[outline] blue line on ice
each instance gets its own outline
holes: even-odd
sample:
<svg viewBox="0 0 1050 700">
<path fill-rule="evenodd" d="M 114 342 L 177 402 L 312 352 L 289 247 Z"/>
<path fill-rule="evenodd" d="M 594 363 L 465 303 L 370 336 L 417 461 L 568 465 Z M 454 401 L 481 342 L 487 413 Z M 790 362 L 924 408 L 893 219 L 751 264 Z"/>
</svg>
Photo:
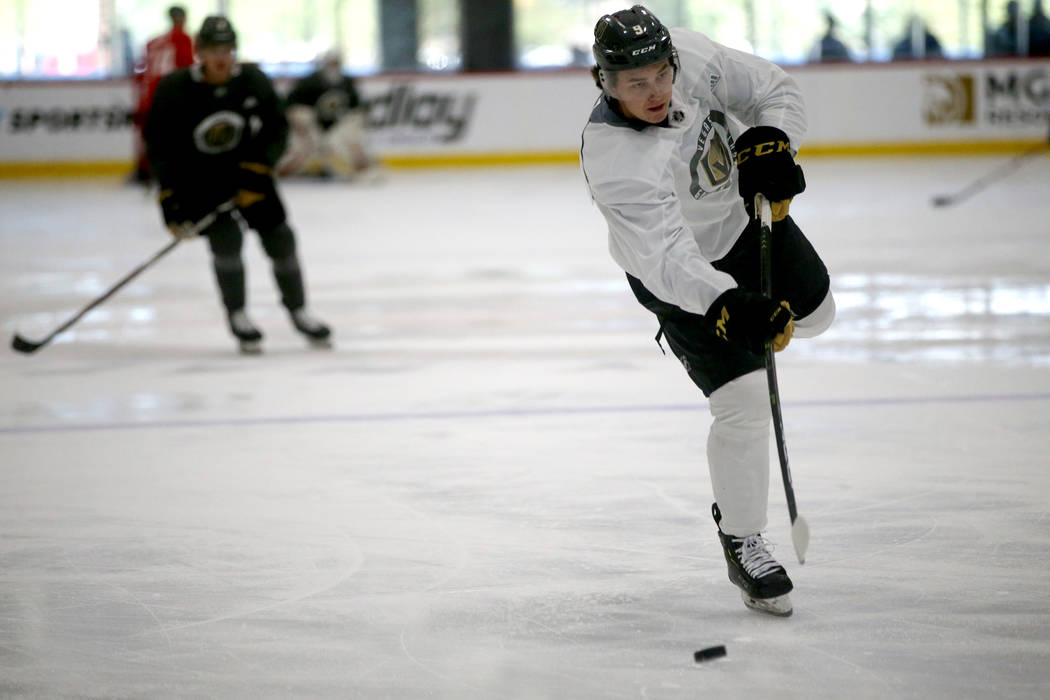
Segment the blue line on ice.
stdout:
<svg viewBox="0 0 1050 700">
<path fill-rule="evenodd" d="M 385 422 L 512 418 L 633 413 L 682 412 L 706 409 L 706 401 L 684 404 L 643 404 L 635 405 L 546 407 L 407 412 L 330 414 L 234 418 L 148 420 L 128 422 L 69 423 L 50 425 L 31 425 L 8 427 L 0 427 L 0 435 L 89 431 L 105 431 L 198 428 L 225 426 L 247 427 L 277 425 L 338 423 L 378 423 Z M 1006 394 L 898 397 L 870 397 L 846 399 L 820 399 L 785 402 L 787 410 L 820 408 L 851 407 L 861 408 L 898 405 L 1036 401 L 1050 401 L 1050 393 Z"/>
</svg>

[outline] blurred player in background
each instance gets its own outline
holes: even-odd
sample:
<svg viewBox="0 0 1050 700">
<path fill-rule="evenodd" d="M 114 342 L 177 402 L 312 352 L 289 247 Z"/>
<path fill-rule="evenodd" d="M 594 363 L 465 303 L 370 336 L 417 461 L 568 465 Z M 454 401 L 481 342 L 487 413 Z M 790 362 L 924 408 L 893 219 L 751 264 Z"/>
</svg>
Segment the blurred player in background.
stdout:
<svg viewBox="0 0 1050 700">
<path fill-rule="evenodd" d="M 365 147 L 365 126 L 366 116 L 354 79 L 342 71 L 342 58 L 339 50 L 330 50 L 321 57 L 318 69 L 298 81 L 287 96 L 287 115 L 291 128 L 291 136 L 288 150 L 278 167 L 278 174 L 282 176 L 305 174 L 348 179 L 358 178 L 373 181 L 380 175 L 377 163 L 368 153 Z"/>
<path fill-rule="evenodd" d="M 177 69 L 188 67 L 194 63 L 192 40 L 184 30 L 186 19 L 186 11 L 180 6 L 172 6 L 167 10 L 172 26 L 170 31 L 152 39 L 147 44 L 141 62 L 136 68 L 133 84 L 136 92 L 136 111 L 134 116 L 135 134 L 136 168 L 132 178 L 135 182 L 148 185 L 153 178 L 145 147 L 142 132 L 157 85 L 163 76 Z"/>
<path fill-rule="evenodd" d="M 835 314 L 828 273 L 822 260 L 788 214 L 791 199 L 806 188 L 802 173 L 792 158 L 807 128 L 801 94 L 795 82 L 780 68 L 762 59 L 723 46 L 692 30 L 667 28 L 643 6 L 601 17 L 595 28 L 595 78 L 602 91 L 582 135 L 581 164 L 591 195 L 608 224 L 610 250 L 639 302 L 658 317 L 659 332 L 707 398 L 714 419 L 707 440 L 707 455 L 715 503 L 712 509 L 731 581 L 739 587 L 746 606 L 779 615 L 790 615 L 792 582 L 761 534 L 767 523 L 771 415 L 764 354 L 766 340 L 779 352 L 793 336 L 810 337 L 828 328 Z M 755 193 L 763 193 L 773 204 L 773 300 L 760 293 L 759 227 L 752 211 Z"/>
<path fill-rule="evenodd" d="M 185 235 L 193 224 L 227 201 L 234 200 L 237 212 L 224 212 L 201 234 L 207 236 L 213 258 L 213 266 L 230 328 L 245 353 L 261 352 L 262 334 L 246 315 L 246 289 L 245 270 L 241 253 L 243 238 L 241 221 L 259 234 L 265 252 L 271 260 L 274 277 L 294 327 L 316 345 L 328 345 L 330 329 L 307 313 L 303 276 L 296 249 L 296 238 L 286 219 L 286 214 L 271 170 L 285 149 L 288 125 L 271 82 L 255 65 L 236 63 L 236 33 L 226 17 L 206 17 L 197 37 L 198 64 L 165 76 L 158 86 L 144 132 L 149 155 L 161 190 L 159 197 L 165 223 L 175 236 Z"/>
</svg>

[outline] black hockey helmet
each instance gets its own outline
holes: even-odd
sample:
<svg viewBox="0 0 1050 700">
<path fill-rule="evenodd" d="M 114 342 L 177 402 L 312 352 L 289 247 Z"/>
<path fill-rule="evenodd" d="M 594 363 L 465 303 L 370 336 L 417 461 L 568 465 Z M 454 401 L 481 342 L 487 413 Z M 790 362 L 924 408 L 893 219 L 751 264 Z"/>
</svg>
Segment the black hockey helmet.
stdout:
<svg viewBox="0 0 1050 700">
<path fill-rule="evenodd" d="M 643 67 L 669 58 L 672 65 L 677 70 L 677 62 L 669 30 L 643 5 L 635 5 L 629 9 L 620 11 L 601 17 L 596 24 L 594 31 L 595 42 L 592 49 L 598 67 L 604 71 L 617 71 Z"/>
<path fill-rule="evenodd" d="M 232 25 L 226 17 L 219 15 L 212 15 L 205 18 L 197 35 L 196 44 L 197 49 L 213 46 L 237 46 L 237 37 Z"/>
</svg>

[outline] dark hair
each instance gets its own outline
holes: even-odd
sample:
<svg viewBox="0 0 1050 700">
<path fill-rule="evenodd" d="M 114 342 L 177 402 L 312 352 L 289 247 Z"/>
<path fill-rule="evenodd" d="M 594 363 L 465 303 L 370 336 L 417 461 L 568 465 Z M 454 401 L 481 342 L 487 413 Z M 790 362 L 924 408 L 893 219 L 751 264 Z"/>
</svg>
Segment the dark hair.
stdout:
<svg viewBox="0 0 1050 700">
<path fill-rule="evenodd" d="M 186 17 L 186 12 L 183 6 L 174 5 L 168 8 L 168 14 L 172 22 L 185 21 Z"/>
</svg>

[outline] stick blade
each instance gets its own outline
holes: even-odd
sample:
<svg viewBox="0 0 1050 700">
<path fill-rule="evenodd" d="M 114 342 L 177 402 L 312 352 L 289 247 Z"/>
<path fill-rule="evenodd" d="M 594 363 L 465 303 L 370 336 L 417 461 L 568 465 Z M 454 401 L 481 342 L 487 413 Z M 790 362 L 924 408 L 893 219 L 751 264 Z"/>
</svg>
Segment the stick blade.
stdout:
<svg viewBox="0 0 1050 700">
<path fill-rule="evenodd" d="M 34 352 L 41 347 L 42 343 L 33 342 L 28 340 L 17 334 L 14 335 L 11 345 L 12 349 L 20 353 L 29 354 Z"/>
<path fill-rule="evenodd" d="M 804 565 L 810 537 L 810 530 L 807 522 L 801 515 L 797 515 L 796 519 L 792 525 L 791 534 L 794 547 L 799 563 Z"/>
<path fill-rule="evenodd" d="M 935 207 L 944 207 L 950 205 L 953 201 L 953 197 L 946 195 L 940 195 L 932 198 L 932 205 Z"/>
</svg>

